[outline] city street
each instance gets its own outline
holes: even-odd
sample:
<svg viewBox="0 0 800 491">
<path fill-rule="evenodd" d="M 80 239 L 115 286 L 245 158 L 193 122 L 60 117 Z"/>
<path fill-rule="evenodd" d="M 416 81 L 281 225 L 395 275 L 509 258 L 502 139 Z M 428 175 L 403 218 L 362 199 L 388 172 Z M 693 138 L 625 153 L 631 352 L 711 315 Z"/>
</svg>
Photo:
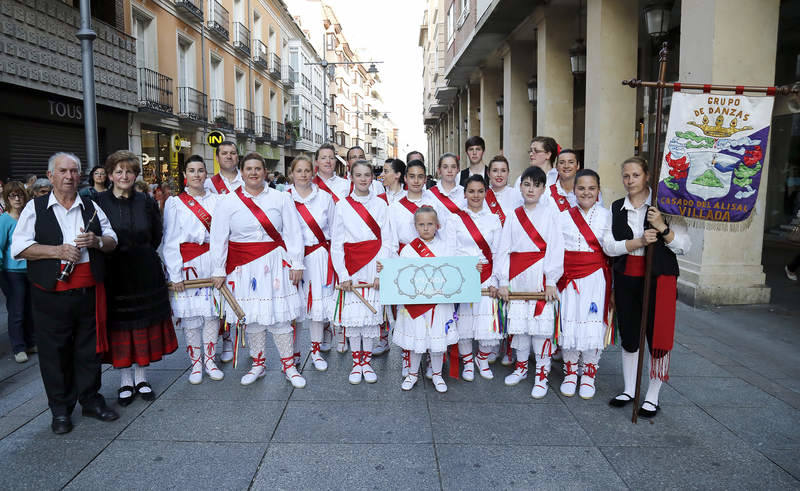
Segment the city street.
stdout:
<svg viewBox="0 0 800 491">
<path fill-rule="evenodd" d="M 320 374 L 305 360 L 306 389 L 295 390 L 282 378 L 274 346 L 267 355 L 269 374 L 250 388 L 238 385 L 245 363 L 235 372 L 226 365 L 226 380 L 193 386 L 187 383 L 188 358 L 182 349 L 153 366 L 151 381 L 159 396 L 154 403 L 138 400 L 120 411 L 121 420 L 105 424 L 73 414 L 76 429 L 66 436 L 53 435 L 36 358 L 24 365 L 14 363 L 4 335 L 0 366 L 0 456 L 6 469 L 6 486 L 18 489 L 138 489 L 167 488 L 270 489 L 413 488 L 417 489 L 514 488 L 714 488 L 775 489 L 800 488 L 800 384 L 795 374 L 800 335 L 797 325 L 799 287 L 778 274 L 789 249 L 774 248 L 765 253 L 769 285 L 781 291 L 773 305 L 695 309 L 679 303 L 677 337 L 668 386 L 662 390 L 660 414 L 653 420 L 630 424 L 630 409 L 611 409 L 606 402 L 621 389 L 619 350 L 612 346 L 601 359 L 597 394 L 591 402 L 555 394 L 562 378 L 558 366 L 550 377 L 552 389 L 543 401 L 530 399 L 531 377 L 516 388 L 506 388 L 501 379 L 510 369 L 494 364 L 495 380 L 448 381 L 450 392 L 438 395 L 426 379 L 408 394 L 400 391 L 400 351 L 396 349 L 373 363 L 380 380 L 374 385 L 349 386 L 350 356 L 329 352 L 330 370 Z M 114 402 L 119 375 L 105 371 L 103 394 Z"/>
</svg>

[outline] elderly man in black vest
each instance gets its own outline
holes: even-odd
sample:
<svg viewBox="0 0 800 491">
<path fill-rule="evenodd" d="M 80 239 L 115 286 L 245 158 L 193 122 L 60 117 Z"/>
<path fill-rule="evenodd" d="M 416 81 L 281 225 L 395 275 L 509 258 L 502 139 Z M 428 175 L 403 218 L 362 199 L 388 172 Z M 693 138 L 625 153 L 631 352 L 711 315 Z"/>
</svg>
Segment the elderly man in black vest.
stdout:
<svg viewBox="0 0 800 491">
<path fill-rule="evenodd" d="M 101 354 L 108 350 L 105 328 L 104 254 L 115 249 L 117 238 L 104 212 L 91 200 L 82 200 L 77 193 L 80 176 L 80 161 L 74 154 L 56 153 L 48 161 L 48 177 L 54 186 L 52 192 L 29 202 L 23 210 L 12 238 L 11 256 L 28 261 L 28 275 L 33 287 L 31 291 L 34 324 L 37 329 L 40 368 L 53 419 L 50 429 L 58 435 L 72 431 L 71 414 L 77 401 L 81 403 L 83 415 L 105 421 L 117 420 L 118 414 L 107 406 L 104 398 L 99 392 L 101 385 Z"/>
</svg>

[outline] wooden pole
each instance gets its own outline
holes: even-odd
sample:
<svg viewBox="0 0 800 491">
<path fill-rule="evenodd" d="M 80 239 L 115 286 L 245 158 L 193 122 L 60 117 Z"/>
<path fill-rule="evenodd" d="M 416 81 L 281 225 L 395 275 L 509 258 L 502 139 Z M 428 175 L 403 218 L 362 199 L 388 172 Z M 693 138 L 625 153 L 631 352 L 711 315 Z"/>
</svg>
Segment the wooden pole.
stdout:
<svg viewBox="0 0 800 491">
<path fill-rule="evenodd" d="M 676 90 L 693 90 L 727 92 L 741 93 L 748 92 L 761 93 L 765 95 L 785 95 L 796 94 L 800 92 L 800 88 L 785 86 L 778 87 L 770 86 L 744 86 L 724 85 L 704 84 L 682 83 L 678 82 L 672 83 L 666 83 L 662 81 L 656 82 L 650 82 L 637 79 L 623 80 L 621 84 L 634 88 L 638 87 L 665 88 Z"/>
<path fill-rule="evenodd" d="M 660 149 L 661 139 L 661 130 L 663 111 L 663 100 L 666 72 L 668 48 L 667 42 L 664 42 L 659 53 L 659 76 L 656 86 L 656 115 L 652 157 L 650 173 L 651 206 L 657 206 L 658 182 L 660 171 L 662 156 Z M 655 244 L 651 244 L 646 247 L 646 264 L 643 291 L 643 296 L 637 371 L 635 394 L 633 405 L 632 422 L 637 424 L 641 387 L 642 371 L 646 333 L 649 317 L 650 294 L 652 282 L 651 276 Z"/>
<path fill-rule="evenodd" d="M 365 284 L 359 283 L 352 286 L 353 290 L 349 293 L 353 293 L 373 314 L 377 314 L 377 310 L 355 289 L 360 288 L 373 288 L 375 284 Z M 337 290 L 343 290 L 340 285 L 336 285 L 335 288 Z"/>
</svg>

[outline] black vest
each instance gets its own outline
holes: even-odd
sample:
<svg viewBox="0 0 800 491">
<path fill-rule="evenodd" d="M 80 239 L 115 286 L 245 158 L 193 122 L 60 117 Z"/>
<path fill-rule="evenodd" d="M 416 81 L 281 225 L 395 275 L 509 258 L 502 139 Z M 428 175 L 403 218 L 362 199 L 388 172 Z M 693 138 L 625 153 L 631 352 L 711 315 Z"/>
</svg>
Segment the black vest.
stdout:
<svg viewBox="0 0 800 491">
<path fill-rule="evenodd" d="M 34 239 L 38 244 L 56 246 L 63 244 L 63 235 L 52 207 L 48 208 L 49 194 L 34 199 L 36 215 Z M 56 281 L 61 268 L 61 261 L 57 259 L 41 259 L 27 262 L 27 272 L 30 281 L 48 290 L 54 290 Z M 89 248 L 90 267 L 95 280 L 99 283 L 103 282 L 105 274 L 104 254 L 97 249 Z M 94 213 L 94 203 L 88 199 L 82 199 L 83 205 L 81 209 L 84 225 L 89 221 Z M 98 217 L 95 216 L 87 229 L 99 237 L 103 235 Z"/>
<path fill-rule="evenodd" d="M 469 167 L 468 167 L 460 171 L 459 178 L 459 184 L 463 187 L 465 187 L 466 183 L 470 176 L 470 171 Z M 487 186 L 489 186 L 488 167 L 485 166 L 484 169 L 484 175 L 483 173 L 484 180 Z"/>
<path fill-rule="evenodd" d="M 665 244 L 663 238 L 659 237 L 658 241 L 655 244 L 653 260 L 653 272 L 654 276 L 665 275 L 679 276 L 679 268 L 676 256 Z M 615 240 L 629 240 L 633 239 L 633 234 L 632 230 L 628 224 L 628 211 L 623 208 L 625 198 L 621 198 L 613 203 L 611 207 L 612 217 L 612 233 Z M 624 272 L 628 255 L 624 255 L 613 258 L 613 270 L 618 273 Z M 650 228 L 650 224 L 645 221 L 645 229 Z"/>
</svg>

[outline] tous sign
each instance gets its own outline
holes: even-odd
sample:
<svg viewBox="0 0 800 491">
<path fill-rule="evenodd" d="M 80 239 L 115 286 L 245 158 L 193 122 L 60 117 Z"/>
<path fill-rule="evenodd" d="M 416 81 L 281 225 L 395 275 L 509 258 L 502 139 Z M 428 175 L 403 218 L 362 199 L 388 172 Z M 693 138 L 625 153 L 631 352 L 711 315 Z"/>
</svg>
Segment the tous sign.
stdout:
<svg viewBox="0 0 800 491">
<path fill-rule="evenodd" d="M 49 105 L 50 115 L 53 116 L 63 117 L 71 119 L 80 120 L 82 119 L 82 107 L 78 105 L 49 100 Z"/>
</svg>

